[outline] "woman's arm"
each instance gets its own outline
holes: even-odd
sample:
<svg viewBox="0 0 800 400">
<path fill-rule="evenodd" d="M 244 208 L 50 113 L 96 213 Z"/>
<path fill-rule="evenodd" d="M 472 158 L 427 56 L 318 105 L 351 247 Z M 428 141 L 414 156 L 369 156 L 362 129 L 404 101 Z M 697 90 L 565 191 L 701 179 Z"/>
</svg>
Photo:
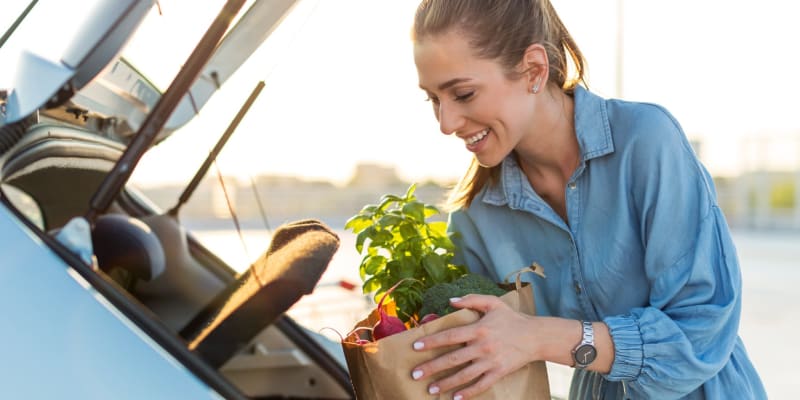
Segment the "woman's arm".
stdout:
<svg viewBox="0 0 800 400">
<path fill-rule="evenodd" d="M 648 284 L 648 303 L 622 314 L 603 318 L 615 343 L 615 359 L 607 379 L 613 381 L 626 381 L 633 396 L 651 398 L 676 398 L 685 396 L 716 375 L 728 362 L 738 336 L 741 284 L 739 267 L 734 246 L 723 216 L 716 203 L 712 180 L 695 156 L 678 124 L 666 111 L 656 106 L 645 106 L 636 115 L 633 124 L 636 133 L 631 145 L 619 151 L 630 159 L 627 184 L 633 196 L 634 213 L 640 218 L 636 222 L 644 249 L 643 272 Z"/>
</svg>

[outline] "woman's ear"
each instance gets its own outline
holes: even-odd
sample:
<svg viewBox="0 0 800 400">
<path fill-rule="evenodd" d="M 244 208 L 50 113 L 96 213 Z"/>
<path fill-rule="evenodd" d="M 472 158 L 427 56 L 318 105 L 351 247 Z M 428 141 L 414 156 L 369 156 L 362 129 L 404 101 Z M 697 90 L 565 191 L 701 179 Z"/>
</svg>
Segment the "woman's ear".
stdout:
<svg viewBox="0 0 800 400">
<path fill-rule="evenodd" d="M 541 44 L 536 43 L 529 46 L 525 51 L 521 61 L 520 70 L 522 74 L 522 79 L 525 79 L 530 92 L 535 94 L 542 90 L 546 85 L 549 77 L 549 62 L 546 50 Z"/>
</svg>

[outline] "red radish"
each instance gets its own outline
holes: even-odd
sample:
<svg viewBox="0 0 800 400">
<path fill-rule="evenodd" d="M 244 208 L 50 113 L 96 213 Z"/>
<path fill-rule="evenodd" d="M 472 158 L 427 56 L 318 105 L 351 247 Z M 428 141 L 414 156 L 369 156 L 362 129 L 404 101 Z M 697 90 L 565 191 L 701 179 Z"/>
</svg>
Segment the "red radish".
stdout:
<svg viewBox="0 0 800 400">
<path fill-rule="evenodd" d="M 381 298 L 378 305 L 380 320 L 374 325 L 372 333 L 374 341 L 376 341 L 388 336 L 407 330 L 406 326 L 400 318 L 388 315 L 383 307 L 383 303 L 388 295 L 406 279 L 403 279 L 394 284 Z"/>
<path fill-rule="evenodd" d="M 439 315 L 438 315 L 434 313 L 430 313 L 423 316 L 423 317 L 420 321 L 421 324 L 432 321 L 439 318 Z"/>
</svg>

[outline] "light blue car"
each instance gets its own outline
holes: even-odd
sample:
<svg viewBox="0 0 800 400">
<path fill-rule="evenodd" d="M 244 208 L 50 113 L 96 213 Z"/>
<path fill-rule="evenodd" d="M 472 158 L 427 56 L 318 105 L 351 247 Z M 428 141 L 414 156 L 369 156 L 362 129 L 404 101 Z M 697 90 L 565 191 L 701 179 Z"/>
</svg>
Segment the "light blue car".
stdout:
<svg viewBox="0 0 800 400">
<path fill-rule="evenodd" d="M 247 271 L 239 275 L 190 236 L 180 224 L 178 207 L 164 213 L 125 184 L 145 151 L 191 119 L 291 10 L 296 0 L 227 1 L 168 88 L 162 92 L 119 54 L 149 13 L 159 12 L 153 0 L 99 0 L 76 11 L 81 24 L 54 60 L 25 47 L 33 31 L 44 37 L 59 34 L 59 28 L 45 25 L 53 4 L 73 2 L 31 2 L 13 11 L 19 15 L 10 26 L 0 26 L 0 64 L 17 66 L 14 77 L 2 76 L 0 98 L 0 302 L 2 306 L 0 398 L 17 399 L 284 399 L 354 399 L 339 345 L 307 330 L 283 313 L 302 296 L 311 292 L 338 246 L 338 237 L 317 221 L 300 221 L 276 231 L 269 251 Z M 193 181 L 183 195 L 191 196 Z"/>
</svg>

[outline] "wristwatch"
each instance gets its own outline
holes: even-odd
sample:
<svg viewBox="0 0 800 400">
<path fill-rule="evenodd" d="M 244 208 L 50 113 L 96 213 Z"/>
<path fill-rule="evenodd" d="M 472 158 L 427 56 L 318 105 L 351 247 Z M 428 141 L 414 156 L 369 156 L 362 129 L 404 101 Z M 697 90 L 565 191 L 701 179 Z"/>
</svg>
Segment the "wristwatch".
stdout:
<svg viewBox="0 0 800 400">
<path fill-rule="evenodd" d="M 572 351 L 572 355 L 575 368 L 585 368 L 595 360 L 597 356 L 597 351 L 594 345 L 594 335 L 592 323 L 588 321 L 581 321 L 582 329 L 582 340 Z"/>
</svg>

